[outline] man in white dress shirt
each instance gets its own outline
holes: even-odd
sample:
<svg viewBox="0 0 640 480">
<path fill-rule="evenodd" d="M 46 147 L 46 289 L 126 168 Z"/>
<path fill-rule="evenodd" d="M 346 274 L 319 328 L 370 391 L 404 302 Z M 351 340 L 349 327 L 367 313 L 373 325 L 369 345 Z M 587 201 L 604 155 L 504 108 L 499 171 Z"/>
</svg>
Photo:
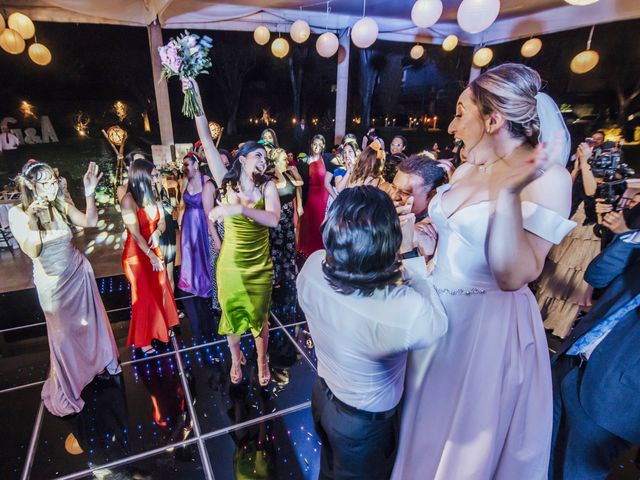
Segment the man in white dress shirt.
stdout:
<svg viewBox="0 0 640 480">
<path fill-rule="evenodd" d="M 309 256 L 297 279 L 299 302 L 306 315 L 316 350 L 319 376 L 312 393 L 312 409 L 316 430 L 322 441 L 320 479 L 388 479 L 397 453 L 399 406 L 402 397 L 408 350 L 431 347 L 447 331 L 447 320 L 439 298 L 427 279 L 424 258 L 412 249 L 414 214 L 403 215 L 404 229 L 389 196 L 377 188 L 366 186 L 346 189 L 339 195 L 329 211 L 322 233 L 325 249 Z M 403 231 L 408 232 L 403 242 Z"/>
<path fill-rule="evenodd" d="M 6 170 L 11 178 L 15 176 L 15 175 L 21 167 L 20 162 L 18 149 L 19 145 L 19 140 L 16 135 L 10 132 L 8 125 L 3 125 L 0 134 L 0 149 L 5 164 L 2 166 L 2 170 Z"/>
</svg>

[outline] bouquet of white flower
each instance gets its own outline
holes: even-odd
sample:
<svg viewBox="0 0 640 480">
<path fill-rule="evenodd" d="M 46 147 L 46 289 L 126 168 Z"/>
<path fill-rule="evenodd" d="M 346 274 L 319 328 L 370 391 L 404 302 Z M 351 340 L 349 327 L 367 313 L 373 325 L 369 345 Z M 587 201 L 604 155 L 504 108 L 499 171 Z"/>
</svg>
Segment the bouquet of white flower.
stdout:
<svg viewBox="0 0 640 480">
<path fill-rule="evenodd" d="M 179 76 L 181 80 L 190 80 L 202 73 L 208 73 L 207 68 L 211 67 L 212 63 L 208 55 L 212 45 L 211 37 L 192 34 L 187 31 L 175 39 L 171 39 L 167 45 L 158 48 L 162 66 L 162 78 L 167 79 L 174 76 Z M 184 93 L 184 99 L 182 113 L 191 119 L 202 114 L 193 89 L 187 89 Z"/>
</svg>

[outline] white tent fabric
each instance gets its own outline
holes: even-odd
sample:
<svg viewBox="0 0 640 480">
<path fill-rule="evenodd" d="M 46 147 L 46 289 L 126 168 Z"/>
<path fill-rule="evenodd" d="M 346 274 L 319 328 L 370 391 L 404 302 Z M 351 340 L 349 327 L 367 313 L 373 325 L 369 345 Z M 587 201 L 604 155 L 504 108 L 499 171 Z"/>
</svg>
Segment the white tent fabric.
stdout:
<svg viewBox="0 0 640 480">
<path fill-rule="evenodd" d="M 326 16 L 326 3 L 315 0 L 230 0 L 223 1 L 209 0 L 111 0 L 99 1 L 77 0 L 11 0 L 5 7 L 6 14 L 19 10 L 35 20 L 59 22 L 116 24 L 145 27 L 158 18 L 163 28 L 180 28 L 251 31 L 260 23 L 268 24 L 273 31 L 287 32 L 291 23 L 298 18 L 306 19 L 317 34 L 327 29 L 340 30 L 351 26 L 361 17 L 363 0 L 330 0 L 331 14 Z M 455 19 L 460 0 L 443 0 L 444 12 L 440 21 L 430 29 L 417 29 L 410 20 L 410 12 L 415 0 L 368 0 L 367 15 L 375 18 L 380 26 L 380 39 L 413 42 L 417 40 L 439 44 L 449 33 L 457 33 L 462 43 L 470 45 L 502 43 L 509 40 L 633 18 L 640 18 L 640 0 L 600 0 L 595 4 L 581 7 L 569 5 L 562 0 L 502 0 L 499 18 L 487 31 L 473 36 L 460 30 Z"/>
</svg>

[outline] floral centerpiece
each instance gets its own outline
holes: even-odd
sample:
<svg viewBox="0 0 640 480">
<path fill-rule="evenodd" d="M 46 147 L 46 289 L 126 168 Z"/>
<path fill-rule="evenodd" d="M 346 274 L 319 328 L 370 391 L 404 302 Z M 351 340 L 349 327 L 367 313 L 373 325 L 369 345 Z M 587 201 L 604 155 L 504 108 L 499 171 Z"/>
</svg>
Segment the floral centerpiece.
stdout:
<svg viewBox="0 0 640 480">
<path fill-rule="evenodd" d="M 213 65 L 208 55 L 213 43 L 209 36 L 201 36 L 184 31 L 185 33 L 169 41 L 167 45 L 158 48 L 162 66 L 162 78 L 167 79 L 177 75 L 182 80 L 190 80 L 203 73 L 208 73 L 207 69 Z M 194 89 L 185 89 L 182 113 L 190 119 L 203 114 L 196 99 Z"/>
</svg>

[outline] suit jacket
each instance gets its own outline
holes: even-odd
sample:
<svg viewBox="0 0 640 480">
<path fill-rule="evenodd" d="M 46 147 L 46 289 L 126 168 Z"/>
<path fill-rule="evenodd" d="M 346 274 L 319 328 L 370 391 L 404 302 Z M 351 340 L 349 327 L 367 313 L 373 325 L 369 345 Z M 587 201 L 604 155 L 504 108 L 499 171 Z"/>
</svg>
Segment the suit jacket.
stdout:
<svg viewBox="0 0 640 480">
<path fill-rule="evenodd" d="M 579 392 L 579 399 L 584 409 L 596 423 L 611 432 L 634 444 L 640 443 L 640 309 L 634 309 L 626 314 L 592 353 L 586 365 Z M 585 273 L 585 280 L 595 288 L 607 288 L 591 310 L 580 322 L 552 359 L 552 364 L 571 347 L 576 341 L 608 316 L 629 302 L 640 293 L 640 245 L 625 242 L 621 239 L 628 234 L 622 234 L 615 237 L 611 244 L 592 261 Z"/>
</svg>

